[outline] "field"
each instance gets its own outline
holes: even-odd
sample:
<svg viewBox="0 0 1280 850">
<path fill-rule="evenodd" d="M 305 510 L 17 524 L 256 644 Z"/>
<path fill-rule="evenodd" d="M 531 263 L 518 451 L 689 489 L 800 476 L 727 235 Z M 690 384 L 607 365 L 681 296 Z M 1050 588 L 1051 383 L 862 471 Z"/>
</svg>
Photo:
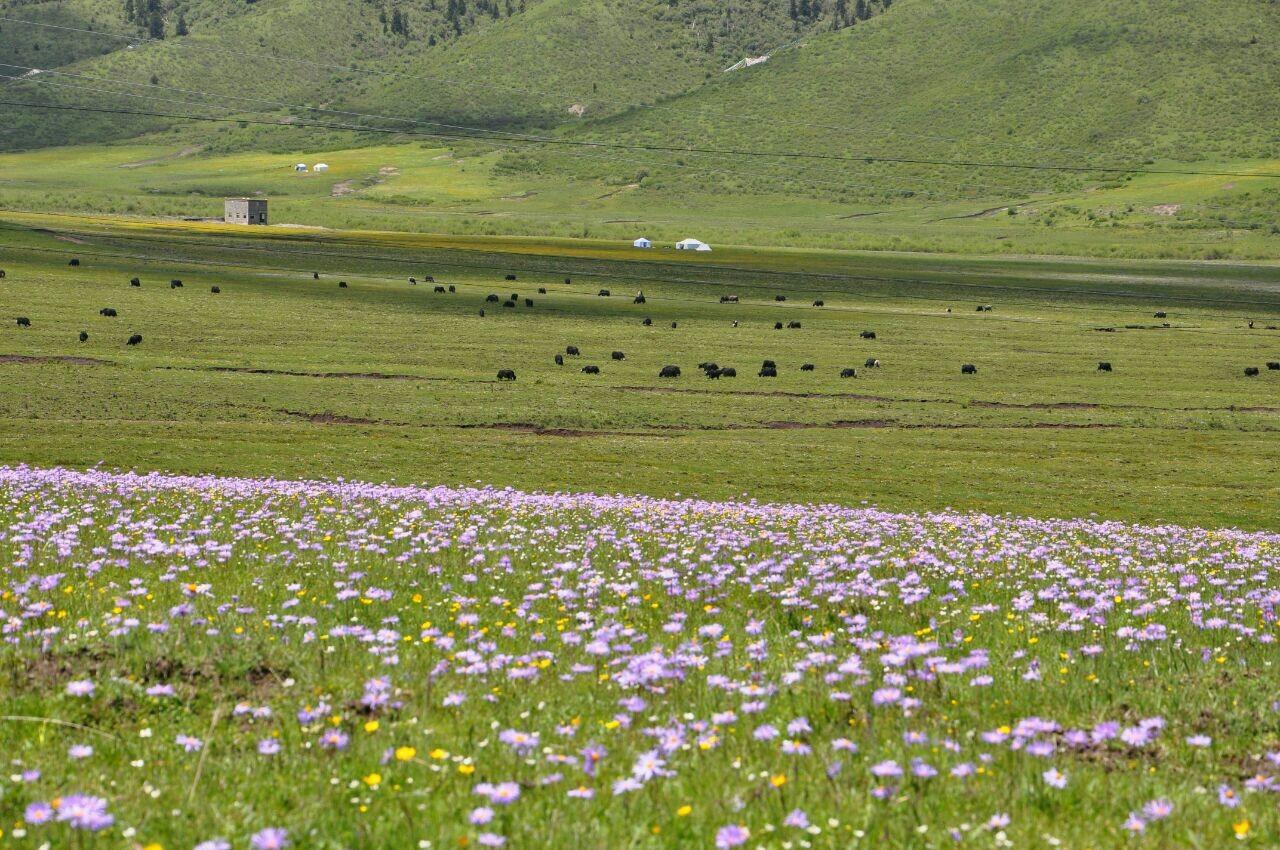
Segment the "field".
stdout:
<svg viewBox="0 0 1280 850">
<path fill-rule="evenodd" d="M 606 239 L 629 244 L 638 234 L 669 242 L 692 236 L 718 244 L 1022 256 L 1028 254 L 1160 259 L 1277 260 L 1280 256 L 1280 179 L 1213 174 L 1280 175 L 1280 159 L 1157 163 L 1159 169 L 1210 174 L 1150 174 L 1057 190 L 977 186 L 954 192 L 838 197 L 825 190 L 844 181 L 863 181 L 854 171 L 828 175 L 816 186 L 797 179 L 780 189 L 750 163 L 708 156 L 683 157 L 678 165 L 672 155 L 583 152 L 575 161 L 599 167 L 601 173 L 569 176 L 485 145 L 465 142 L 451 149 L 438 144 L 405 142 L 349 147 L 350 141 L 270 152 L 237 150 L 249 140 L 235 127 L 215 127 L 196 137 L 153 138 L 144 143 L 55 148 L 0 155 L 0 208 L 51 213 L 176 218 L 220 218 L 224 196 L 268 196 L 274 222 L 349 230 Z M 296 162 L 329 164 L 328 173 L 294 173 Z M 620 158 L 630 164 L 625 177 L 614 168 Z"/>
<path fill-rule="evenodd" d="M 0 697 L 8 773 L 0 800 L 7 847 L 253 848 L 508 847 L 1222 847 L 1239 838 L 1265 847 L 1277 831 L 1274 648 L 1280 537 L 1269 534 L 939 513 L 914 515 L 842 508 L 334 483 L 130 475 L 0 468 L 0 551 L 5 579 L 5 687 Z"/>
<path fill-rule="evenodd" d="M 509 485 L 522 488 L 873 504 L 892 510 L 956 509 L 1266 529 L 1275 517 L 1279 373 L 1264 366 L 1280 358 L 1280 291 L 1271 265 L 936 256 L 720 247 L 709 255 L 634 250 L 617 242 L 464 237 L 226 226 L 6 213 L 1 340 L 0 459 L 6 462 L 255 476 L 344 477 L 408 483 Z M 737 379 L 707 380 L 696 367 L 707 360 L 738 369 Z M 764 359 L 778 361 L 777 379 L 756 377 Z M 583 351 L 559 367 L 552 360 L 571 344 Z M 520 296 L 513 308 L 485 302 L 490 295 Z M 679 380 L 657 377 L 668 363 L 682 368 Z M 495 380 L 503 367 L 517 371 L 515 383 Z M 457 291 L 436 295 L 426 276 Z"/>
</svg>

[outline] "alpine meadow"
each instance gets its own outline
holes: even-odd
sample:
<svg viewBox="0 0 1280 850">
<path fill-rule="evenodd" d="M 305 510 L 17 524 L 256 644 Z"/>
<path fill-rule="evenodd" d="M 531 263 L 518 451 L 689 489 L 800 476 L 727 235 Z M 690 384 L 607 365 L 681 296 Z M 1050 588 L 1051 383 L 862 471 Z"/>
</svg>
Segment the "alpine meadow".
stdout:
<svg viewBox="0 0 1280 850">
<path fill-rule="evenodd" d="M 1280 845 L 1280 6 L 1272 0 L 0 0 L 0 850 L 442 850 L 472 848 L 833 850 L 1273 848 Z"/>
</svg>

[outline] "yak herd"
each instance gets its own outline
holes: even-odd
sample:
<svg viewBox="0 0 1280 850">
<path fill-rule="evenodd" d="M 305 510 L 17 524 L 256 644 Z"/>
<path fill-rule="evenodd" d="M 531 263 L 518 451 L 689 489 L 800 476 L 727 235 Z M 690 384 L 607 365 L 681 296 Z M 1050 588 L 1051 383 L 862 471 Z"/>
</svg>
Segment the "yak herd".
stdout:
<svg viewBox="0 0 1280 850">
<path fill-rule="evenodd" d="M 737 369 L 708 361 L 698 364 L 698 368 L 708 379 L 737 378 Z M 523 301 L 525 308 L 533 308 L 536 302 L 530 297 L 521 298 L 517 292 L 504 299 L 497 294 L 489 294 L 485 299 L 486 304 L 501 303 L 504 308 L 515 308 Z M 778 367 L 775 361 L 765 359 L 757 373 L 759 378 L 778 378 Z M 456 285 L 436 284 L 433 276 L 427 274 L 422 280 L 433 285 L 434 294 L 456 294 Z M 563 354 L 554 354 L 554 364 L 564 366 L 566 356 L 579 357 L 582 353 L 577 345 L 567 345 Z M 660 368 L 658 377 L 664 379 L 679 378 L 682 373 L 679 366 L 668 364 Z M 802 328 L 801 322 L 792 320 L 785 323 L 778 321 L 774 323 L 774 330 L 797 330 Z M 497 381 L 516 381 L 514 369 L 504 368 L 497 371 Z M 726 294 L 719 297 L 720 304 L 740 304 L 740 296 Z M 960 366 L 961 375 L 976 375 L 978 370 L 975 364 L 965 363 Z M 114 307 L 104 307 L 99 310 L 100 317 L 116 318 L 120 315 Z M 839 370 L 839 377 L 843 379 L 855 378 L 858 374 L 852 366 Z M 126 346 L 138 346 L 143 340 L 142 334 L 133 333 L 126 339 Z M 580 369 L 583 374 L 596 375 L 601 373 L 599 365 L 587 364 Z M 18 328 L 30 328 L 33 324 L 28 316 L 18 316 L 15 321 Z M 1112 373 L 1114 368 L 1109 361 L 1100 361 L 1097 366 L 1097 372 Z M 1245 377 L 1258 377 L 1262 372 L 1257 365 L 1244 368 Z M 863 363 L 866 369 L 881 368 L 880 360 L 872 356 Z M 877 340 L 877 332 L 863 329 L 859 334 L 861 340 Z M 611 360 L 618 362 L 626 360 L 624 351 L 614 350 L 610 354 Z M 1280 361 L 1269 361 L 1264 365 L 1268 371 L 1280 371 Z M 647 302 L 643 292 L 637 292 L 631 303 L 642 305 Z M 171 279 L 168 286 L 173 290 L 184 288 L 181 279 Z M 992 312 L 995 308 L 989 304 L 976 305 L 975 312 Z M 816 366 L 810 362 L 799 366 L 801 372 L 816 372 Z M 142 279 L 136 276 L 129 279 L 129 286 L 142 287 Z M 89 332 L 81 330 L 78 335 L 79 342 L 83 343 L 89 340 Z M 611 297 L 610 290 L 601 288 L 597 293 L 598 297 Z M 777 294 L 774 298 L 775 303 L 787 302 L 787 295 Z M 1158 311 L 1153 314 L 1156 319 L 1167 319 L 1167 311 Z M 643 317 L 641 324 L 646 327 L 654 325 L 651 317 Z M 518 280 L 516 274 L 505 274 L 504 281 L 511 282 Z M 819 299 L 812 302 L 812 307 L 821 308 L 826 303 Z M 73 257 L 67 265 L 78 268 L 80 260 Z M 221 294 L 221 288 L 214 284 L 210 289 L 211 294 Z M 337 283 L 339 289 L 349 289 L 347 281 L 341 280 Z M 409 285 L 418 285 L 417 277 L 408 277 Z M 537 287 L 538 295 L 547 295 L 546 287 Z M 320 272 L 312 272 L 312 280 L 320 280 Z M 6 271 L 0 268 L 0 279 L 5 279 Z M 564 284 L 571 285 L 571 278 L 565 276 Z M 678 328 L 678 322 L 671 321 L 670 328 Z M 479 317 L 485 317 L 485 310 L 481 307 Z M 736 328 L 740 323 L 735 320 L 732 324 Z"/>
</svg>

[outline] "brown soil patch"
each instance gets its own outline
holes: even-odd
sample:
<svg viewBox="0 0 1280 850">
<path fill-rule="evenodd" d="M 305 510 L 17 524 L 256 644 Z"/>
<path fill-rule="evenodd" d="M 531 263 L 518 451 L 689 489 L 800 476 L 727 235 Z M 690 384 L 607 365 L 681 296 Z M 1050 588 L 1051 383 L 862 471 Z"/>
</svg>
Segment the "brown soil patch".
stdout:
<svg viewBox="0 0 1280 850">
<path fill-rule="evenodd" d="M 321 424 L 367 425 L 392 424 L 370 419 L 336 414 L 330 412 L 312 413 L 280 409 L 279 412 L 293 417 L 306 419 L 312 423 Z"/>
<path fill-rule="evenodd" d="M 30 365 L 60 363 L 68 365 L 83 366 L 103 366 L 116 365 L 109 361 L 86 357 L 72 356 L 34 356 L 11 354 L 0 355 L 0 364 L 25 364 Z"/>
</svg>

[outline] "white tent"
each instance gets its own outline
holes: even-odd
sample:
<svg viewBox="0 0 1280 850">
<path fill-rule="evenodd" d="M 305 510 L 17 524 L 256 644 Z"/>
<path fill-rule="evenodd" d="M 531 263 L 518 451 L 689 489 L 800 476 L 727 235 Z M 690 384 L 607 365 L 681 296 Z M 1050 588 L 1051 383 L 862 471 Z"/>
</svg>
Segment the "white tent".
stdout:
<svg viewBox="0 0 1280 850">
<path fill-rule="evenodd" d="M 686 250 L 707 251 L 711 250 L 709 246 L 697 239 L 687 238 L 675 244 L 676 250 Z"/>
<path fill-rule="evenodd" d="M 294 172 L 307 172 L 309 167 L 304 163 L 297 163 L 294 167 Z"/>
<path fill-rule="evenodd" d="M 313 170 L 317 172 L 325 172 L 329 170 L 329 166 L 325 163 L 318 163 L 314 165 Z"/>
<path fill-rule="evenodd" d="M 638 248 L 643 248 L 647 249 L 652 247 L 652 241 L 649 239 L 644 237 L 640 237 L 633 242 L 633 247 Z"/>
</svg>

